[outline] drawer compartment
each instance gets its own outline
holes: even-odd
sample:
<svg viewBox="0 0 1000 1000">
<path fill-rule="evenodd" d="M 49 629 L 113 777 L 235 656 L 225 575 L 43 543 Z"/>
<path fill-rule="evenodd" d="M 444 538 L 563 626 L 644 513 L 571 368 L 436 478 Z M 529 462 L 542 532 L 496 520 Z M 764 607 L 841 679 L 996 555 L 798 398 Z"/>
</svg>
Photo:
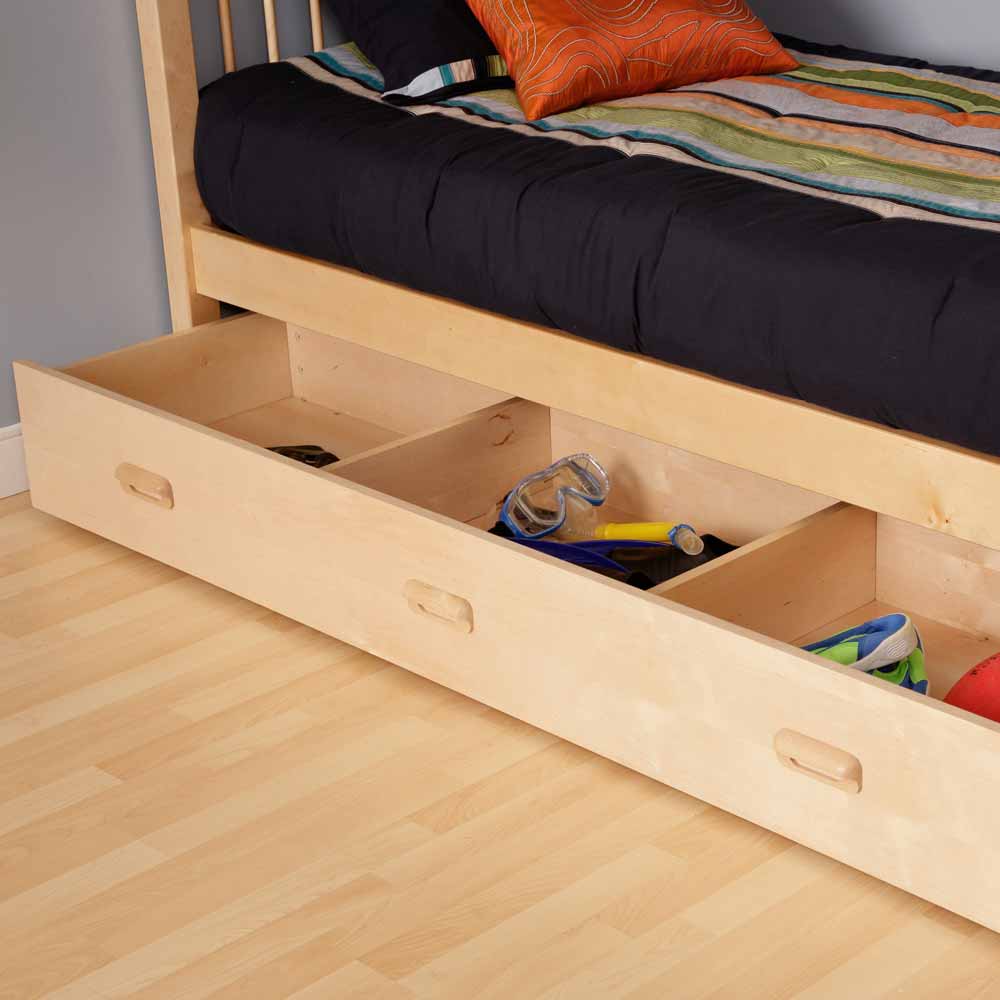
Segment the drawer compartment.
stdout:
<svg viewBox="0 0 1000 1000">
<path fill-rule="evenodd" d="M 655 589 L 657 593 L 683 605 L 801 647 L 889 613 L 904 612 L 912 618 L 923 640 L 931 698 L 942 699 L 968 670 L 1000 649 L 1000 554 L 990 549 L 882 515 L 841 504 Z M 855 606 L 831 617 L 830 611 L 856 602 Z"/>
<path fill-rule="evenodd" d="M 506 398 L 499 392 L 331 338 L 312 333 L 257 315 L 245 315 L 141 344 L 71 366 L 65 372 L 75 378 L 263 447 L 315 443 L 344 458 L 457 417 L 465 412 Z"/>
<path fill-rule="evenodd" d="M 744 545 L 832 504 L 828 498 L 591 421 L 523 400 L 512 400 L 466 415 L 448 425 L 365 453 L 328 470 L 333 474 L 478 527 L 491 528 L 497 520 L 505 496 L 517 481 L 567 455 L 590 451 L 601 461 L 612 482 L 611 496 L 600 512 L 600 520 L 622 522 L 678 520 L 690 522 L 703 534 L 714 534 L 735 545 Z"/>
<path fill-rule="evenodd" d="M 252 316 L 145 344 L 59 372 L 23 363 L 16 370 L 33 500 L 40 508 L 312 626 L 994 928 L 1000 927 L 1000 811 L 994 791 L 1000 758 L 1000 727 L 796 649 L 806 635 L 888 599 L 963 636 L 1000 635 L 977 588 L 988 578 L 993 553 L 908 533 L 869 514 L 776 482 L 359 348 Z M 559 455 L 592 450 L 612 473 L 614 515 L 629 520 L 679 516 L 744 547 L 647 594 L 486 533 L 510 484 Z M 275 444 L 324 444 L 343 461 L 318 471 L 264 449 Z"/>
</svg>

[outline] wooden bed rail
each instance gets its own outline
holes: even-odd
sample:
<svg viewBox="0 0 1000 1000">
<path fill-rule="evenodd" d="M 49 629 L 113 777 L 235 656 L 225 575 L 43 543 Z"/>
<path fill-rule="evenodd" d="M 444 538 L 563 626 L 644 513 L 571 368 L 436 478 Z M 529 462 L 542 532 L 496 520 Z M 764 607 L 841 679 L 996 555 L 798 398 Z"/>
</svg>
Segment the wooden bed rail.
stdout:
<svg viewBox="0 0 1000 1000">
<path fill-rule="evenodd" d="M 227 73 L 235 70 L 237 66 L 231 7 L 231 0 L 218 0 L 220 28 L 225 69 Z M 281 58 L 277 23 L 276 0 L 262 0 L 269 62 L 276 62 Z M 324 48 L 324 33 L 321 9 L 321 0 L 308 0 L 311 25 L 313 49 L 318 50 Z"/>
<path fill-rule="evenodd" d="M 190 238 L 191 226 L 207 223 L 210 217 L 202 202 L 195 178 L 194 143 L 198 104 L 198 93 L 193 40 L 188 0 L 136 0 L 138 23 L 146 88 L 172 324 L 175 330 L 210 322 L 219 318 L 219 304 L 215 300 L 196 294 Z"/>
<path fill-rule="evenodd" d="M 190 228 L 210 221 L 197 189 L 194 166 L 194 145 L 198 103 L 198 88 L 189 3 L 208 3 L 212 0 L 136 0 L 139 30 L 145 78 L 173 330 L 184 329 L 218 319 L 219 303 L 196 293 L 190 243 Z M 231 0 L 217 0 L 223 61 L 227 73 L 238 68 Z M 274 62 L 280 58 L 276 0 L 262 0 L 269 61 Z M 286 3 L 308 4 L 314 49 L 324 48 L 321 0 L 282 0 Z"/>
<path fill-rule="evenodd" d="M 1000 550 L 1000 458 L 897 430 L 754 389 L 407 288 L 331 264 L 270 248 L 210 227 L 197 227 L 192 234 L 199 289 L 262 315 L 278 317 L 287 322 L 547 406 L 924 527 Z"/>
<path fill-rule="evenodd" d="M 230 0 L 218 0 L 220 30 L 223 53 L 224 67 L 226 73 L 233 72 L 236 68 L 235 46 L 233 32 L 233 24 Z"/>
</svg>

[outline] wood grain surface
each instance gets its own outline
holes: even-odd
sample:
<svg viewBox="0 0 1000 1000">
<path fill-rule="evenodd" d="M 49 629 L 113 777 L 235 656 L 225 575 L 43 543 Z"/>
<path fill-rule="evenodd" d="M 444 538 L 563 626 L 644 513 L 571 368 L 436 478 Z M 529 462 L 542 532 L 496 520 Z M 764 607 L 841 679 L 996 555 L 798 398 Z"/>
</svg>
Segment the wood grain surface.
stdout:
<svg viewBox="0 0 1000 1000">
<path fill-rule="evenodd" d="M 213 587 L 31 509 L 24 494 L 0 505 L 0 997 L 138 997 L 385 998 L 582 998 L 976 998 L 1000 997 L 1000 937 L 776 836 Z"/>
</svg>

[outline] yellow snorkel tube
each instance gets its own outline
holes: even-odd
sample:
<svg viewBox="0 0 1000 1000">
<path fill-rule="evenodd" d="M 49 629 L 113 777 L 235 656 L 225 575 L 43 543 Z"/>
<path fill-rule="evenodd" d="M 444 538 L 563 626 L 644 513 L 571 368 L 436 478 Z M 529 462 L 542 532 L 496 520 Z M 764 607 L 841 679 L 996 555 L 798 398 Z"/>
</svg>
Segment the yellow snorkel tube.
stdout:
<svg viewBox="0 0 1000 1000">
<path fill-rule="evenodd" d="M 625 540 L 655 542 L 668 542 L 691 556 L 701 555 L 705 547 L 703 540 L 691 526 L 683 523 L 661 522 L 645 522 L 641 523 L 612 523 L 597 525 L 594 530 L 594 538 L 600 540 Z"/>
</svg>

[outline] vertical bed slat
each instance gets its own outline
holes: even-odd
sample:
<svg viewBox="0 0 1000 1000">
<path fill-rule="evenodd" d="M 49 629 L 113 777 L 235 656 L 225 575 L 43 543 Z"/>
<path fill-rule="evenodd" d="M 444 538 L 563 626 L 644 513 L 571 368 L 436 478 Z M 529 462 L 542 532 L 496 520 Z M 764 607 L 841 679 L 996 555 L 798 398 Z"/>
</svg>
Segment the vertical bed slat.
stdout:
<svg viewBox="0 0 1000 1000">
<path fill-rule="evenodd" d="M 315 52 L 324 49 L 324 34 L 320 4 L 322 0 L 310 0 L 310 10 L 311 16 L 313 48 Z"/>
<path fill-rule="evenodd" d="M 236 68 L 236 63 L 231 6 L 231 0 L 218 0 L 220 28 L 224 62 L 225 73 L 233 72 Z"/>
<path fill-rule="evenodd" d="M 275 6 L 275 0 L 263 0 L 269 62 L 273 63 L 279 61 L 280 57 Z"/>
<path fill-rule="evenodd" d="M 195 59 L 188 0 L 136 0 L 136 6 L 149 113 L 173 329 L 180 330 L 219 319 L 219 303 L 197 292 L 190 238 L 191 227 L 209 223 L 210 219 L 197 188 L 193 153 L 198 105 Z"/>
</svg>

